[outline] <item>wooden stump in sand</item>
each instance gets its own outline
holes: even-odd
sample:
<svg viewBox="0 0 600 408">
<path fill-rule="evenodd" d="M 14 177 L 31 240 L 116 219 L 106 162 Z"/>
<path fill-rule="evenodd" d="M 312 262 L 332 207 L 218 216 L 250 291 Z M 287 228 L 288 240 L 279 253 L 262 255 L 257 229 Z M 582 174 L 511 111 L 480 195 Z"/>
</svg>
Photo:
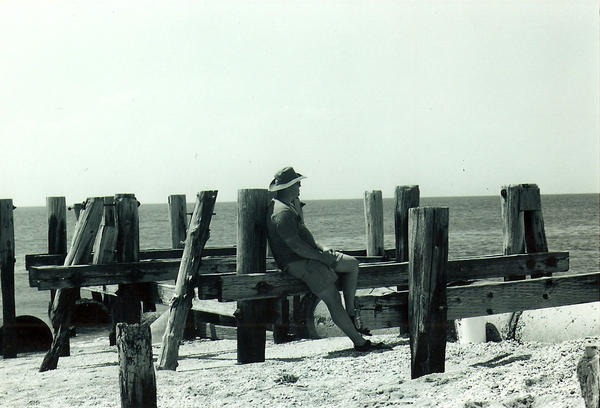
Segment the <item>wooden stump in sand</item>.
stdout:
<svg viewBox="0 0 600 408">
<path fill-rule="evenodd" d="M 116 335 L 119 363 L 119 374 L 121 401 L 121 408 L 157 408 L 156 382 L 152 356 L 151 328 L 146 324 L 134 324 L 118 323 L 116 329 Z"/>
</svg>

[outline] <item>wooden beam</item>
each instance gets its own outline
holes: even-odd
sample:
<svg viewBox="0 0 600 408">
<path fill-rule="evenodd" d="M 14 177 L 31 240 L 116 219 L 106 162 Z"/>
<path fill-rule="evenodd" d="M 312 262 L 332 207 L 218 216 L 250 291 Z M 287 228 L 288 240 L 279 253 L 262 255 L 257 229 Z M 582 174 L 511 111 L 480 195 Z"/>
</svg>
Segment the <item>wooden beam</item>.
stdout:
<svg viewBox="0 0 600 408">
<path fill-rule="evenodd" d="M 558 277 L 519 281 L 486 283 L 464 286 L 448 287 L 446 291 L 448 312 L 446 316 L 448 320 L 519 311 L 600 301 L 600 272 L 590 274 L 566 275 Z M 361 310 L 361 316 L 370 329 L 376 329 L 400 326 L 404 322 L 398 312 L 407 305 L 407 292 L 397 292 L 380 296 L 365 296 L 357 297 L 357 305 Z"/>
<path fill-rule="evenodd" d="M 68 288 L 66 289 L 59 289 L 56 294 L 50 313 L 53 329 L 53 342 L 50 349 L 46 354 L 40 367 L 40 372 L 56 369 L 59 359 L 59 355 L 63 349 L 63 345 L 68 341 L 70 321 L 75 306 L 75 302 L 79 293 L 78 289 Z M 96 198 L 89 198 L 86 202 L 86 206 L 82 213 L 81 218 L 78 220 L 70 249 L 64 261 L 65 265 L 75 265 L 83 262 L 87 263 L 90 257 L 92 246 L 98 230 L 102 216 L 103 210 L 103 198 L 98 197 Z"/>
<path fill-rule="evenodd" d="M 195 295 L 194 288 L 201 261 L 202 251 L 209 237 L 209 228 L 218 191 L 203 191 L 198 194 L 189 229 L 186 236 L 184 253 L 179 269 L 174 294 L 170 302 L 167 325 L 162 339 L 161 350 L 158 363 L 158 369 L 176 370 L 178 357 L 179 344 L 183 337 L 187 315 L 190 309 Z"/>
<path fill-rule="evenodd" d="M 447 265 L 448 282 L 457 281 L 496 278 L 513 275 L 517 273 L 529 274 L 534 273 L 567 271 L 569 266 L 569 252 L 551 252 L 553 253 L 526 254 L 503 256 L 493 256 L 449 261 Z M 220 276 L 221 300 L 256 299 L 291 295 L 309 292 L 307 286 L 301 281 L 281 272 L 273 273 L 260 273 L 241 276 L 227 275 Z M 361 289 L 402 285 L 408 285 L 408 263 L 382 262 L 369 264 L 360 264 L 357 288 Z"/>
<path fill-rule="evenodd" d="M 455 319 L 544 308 L 600 301 L 600 273 L 592 273 L 554 277 L 549 277 L 520 281 L 500 282 L 451 287 L 447 288 L 448 319 Z"/>
<path fill-rule="evenodd" d="M 133 263 L 94 265 L 77 265 L 65 267 L 49 266 L 31 266 L 29 272 L 33 283 L 41 290 L 56 288 L 79 287 L 123 283 L 168 281 L 176 278 L 180 260 L 163 259 Z M 229 265 L 230 260 L 219 258 L 202 259 L 203 264 L 200 269 L 199 288 L 202 292 L 200 296 L 218 297 L 217 289 L 221 284 L 223 300 L 268 298 L 307 292 L 308 290 L 300 281 L 282 272 L 276 272 L 274 263 L 268 263 L 266 267 L 273 267 L 274 272 L 249 274 L 242 276 L 237 276 L 229 272 L 230 268 L 222 265 Z M 498 255 L 474 258 L 452 260 L 448 262 L 448 281 L 455 281 L 500 278 L 518 273 L 523 274 L 563 272 L 569 270 L 569 252 L 549 252 L 547 253 L 519 254 L 506 256 Z M 360 273 L 358 280 L 358 288 L 387 287 L 407 283 L 408 263 L 384 262 L 359 264 Z M 217 269 L 217 273 L 203 273 Z"/>
</svg>

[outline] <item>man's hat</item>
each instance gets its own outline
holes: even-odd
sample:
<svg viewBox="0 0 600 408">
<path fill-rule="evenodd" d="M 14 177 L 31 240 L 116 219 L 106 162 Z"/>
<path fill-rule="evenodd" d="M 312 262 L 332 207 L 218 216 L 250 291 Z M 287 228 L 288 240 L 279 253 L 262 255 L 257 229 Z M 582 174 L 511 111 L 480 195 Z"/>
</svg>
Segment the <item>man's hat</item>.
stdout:
<svg viewBox="0 0 600 408">
<path fill-rule="evenodd" d="M 296 173 L 292 167 L 284 167 L 275 174 L 274 178 L 270 184 L 268 190 L 271 191 L 277 191 L 282 190 L 291 186 L 302 179 L 307 178 L 299 173 Z"/>
</svg>

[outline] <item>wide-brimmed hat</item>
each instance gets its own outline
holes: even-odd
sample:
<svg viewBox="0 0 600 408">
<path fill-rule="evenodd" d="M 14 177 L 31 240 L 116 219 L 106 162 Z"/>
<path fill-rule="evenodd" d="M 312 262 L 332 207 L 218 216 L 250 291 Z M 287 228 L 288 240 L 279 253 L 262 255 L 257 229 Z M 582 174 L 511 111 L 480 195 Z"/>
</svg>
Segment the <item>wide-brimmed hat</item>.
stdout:
<svg viewBox="0 0 600 408">
<path fill-rule="evenodd" d="M 275 174 L 274 178 L 270 184 L 268 190 L 271 191 L 277 191 L 282 190 L 291 186 L 302 179 L 307 178 L 299 173 L 296 173 L 292 167 L 284 167 Z"/>
</svg>

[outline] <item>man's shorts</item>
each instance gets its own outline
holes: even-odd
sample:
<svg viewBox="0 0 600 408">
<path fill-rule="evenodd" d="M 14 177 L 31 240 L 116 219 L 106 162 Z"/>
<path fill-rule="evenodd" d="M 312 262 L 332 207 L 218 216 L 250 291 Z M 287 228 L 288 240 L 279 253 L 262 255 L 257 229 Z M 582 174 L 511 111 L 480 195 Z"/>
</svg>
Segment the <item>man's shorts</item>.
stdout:
<svg viewBox="0 0 600 408">
<path fill-rule="evenodd" d="M 295 261 L 288 264 L 284 270 L 291 275 L 305 282 L 312 292 L 317 295 L 327 289 L 336 282 L 338 277 L 334 269 L 336 266 L 330 267 L 316 260 L 308 259 Z M 344 254 L 336 252 L 336 258 L 338 262 Z"/>
</svg>

